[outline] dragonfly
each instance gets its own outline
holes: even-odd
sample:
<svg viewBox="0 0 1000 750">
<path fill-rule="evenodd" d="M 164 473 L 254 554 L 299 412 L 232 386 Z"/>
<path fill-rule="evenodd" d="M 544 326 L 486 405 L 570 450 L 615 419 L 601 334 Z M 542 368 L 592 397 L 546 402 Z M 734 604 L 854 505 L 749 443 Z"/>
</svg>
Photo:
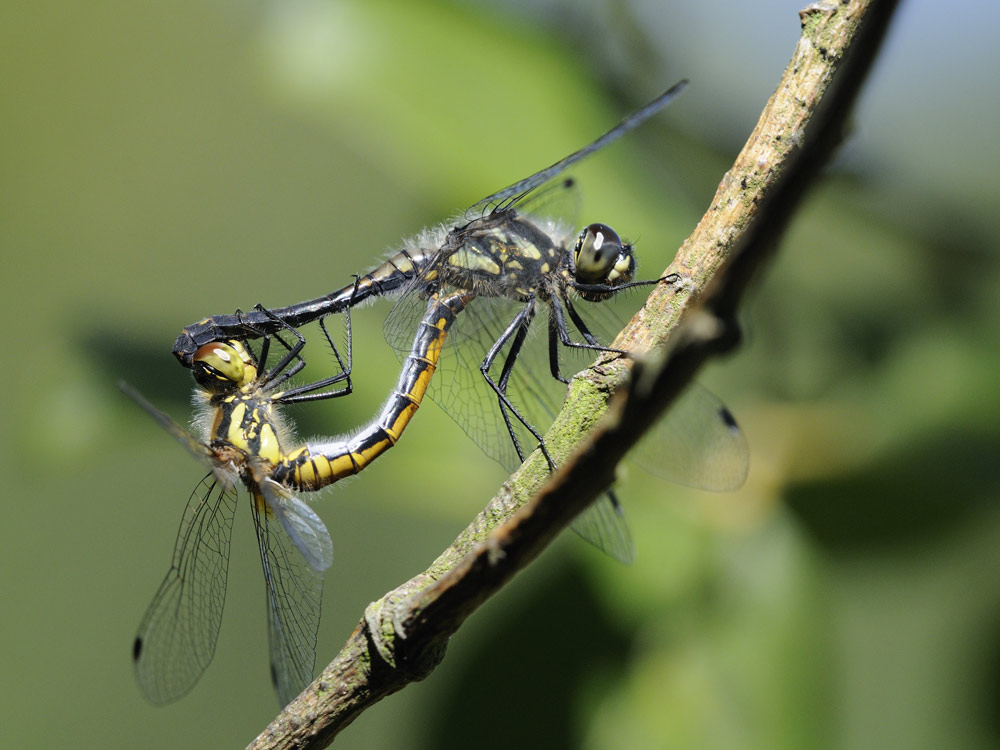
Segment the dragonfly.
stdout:
<svg viewBox="0 0 1000 750">
<path fill-rule="evenodd" d="M 448 339 L 450 355 L 443 359 L 429 394 L 487 454 L 511 471 L 524 461 L 528 447 L 538 447 L 552 469 L 555 465 L 539 426 L 550 423 L 566 390 L 561 357 L 604 352 L 627 354 L 603 345 L 615 327 L 600 304 L 588 305 L 587 317 L 577 308 L 579 303 L 602 303 L 635 287 L 672 281 L 671 277 L 635 282 L 635 249 L 605 223 L 591 223 L 578 232 L 547 215 L 553 207 L 570 204 L 576 181 L 564 175 L 567 169 L 628 133 L 670 104 L 687 84 L 683 80 L 589 144 L 544 169 L 474 203 L 452 225 L 427 230 L 386 261 L 348 286 L 315 299 L 272 311 L 271 319 L 252 313 L 214 316 L 184 329 L 173 348 L 181 364 L 189 364 L 189 353 L 206 337 L 245 335 L 248 328 L 265 329 L 280 322 L 296 326 L 369 298 L 392 295 L 399 297 L 384 323 L 384 336 L 402 359 L 408 352 L 410 332 L 421 316 L 425 297 L 437 293 L 464 293 L 471 299 Z M 709 393 L 697 389 L 673 409 L 661 448 L 668 452 L 654 464 L 668 467 L 668 478 L 701 488 L 723 490 L 740 486 L 746 474 L 748 453 L 744 438 L 731 414 Z M 573 529 L 620 560 L 632 559 L 631 539 L 616 498 L 610 494 L 579 518 Z M 546 335 L 532 335 L 539 312 L 547 316 Z"/>
<path fill-rule="evenodd" d="M 192 371 L 196 379 L 202 437 L 195 437 L 124 382 L 121 388 L 210 470 L 190 496 L 181 521 L 169 569 L 141 621 L 132 650 L 136 679 L 143 694 L 154 704 L 170 703 L 189 692 L 213 658 L 220 628 L 226 589 L 232 526 L 238 501 L 237 488 L 241 483 L 248 493 L 263 571 L 267 603 L 271 681 L 283 707 L 312 682 L 322 598 L 322 573 L 333 564 L 333 542 L 322 520 L 296 493 L 317 490 L 360 471 L 396 443 L 420 405 L 451 325 L 467 301 L 460 295 L 430 297 L 396 388 L 379 415 L 366 426 L 347 437 L 313 440 L 292 450 L 281 406 L 346 395 L 351 392 L 351 344 L 349 314 L 346 364 L 321 320 L 320 324 L 340 368 L 339 374 L 297 387 L 281 387 L 306 364 L 301 354 L 304 337 L 285 325 L 299 340 L 291 345 L 277 333 L 263 333 L 260 351 L 255 354 L 246 341 L 235 339 L 205 344 L 192 357 Z M 288 350 L 273 368 L 266 365 L 272 336 Z"/>
<path fill-rule="evenodd" d="M 451 229 L 440 228 L 426 233 L 355 282 L 315 299 L 283 307 L 212 316 L 184 328 L 173 346 L 174 356 L 186 367 L 191 367 L 193 353 L 209 342 L 275 332 L 286 325 L 296 328 L 370 299 L 397 293 L 424 289 L 435 281 L 437 268 L 456 270 L 476 285 L 477 294 L 496 294 L 508 287 L 525 285 L 508 283 L 515 278 L 530 284 L 529 274 L 541 268 L 542 262 L 523 272 L 516 266 L 498 268 L 488 260 L 477 261 L 481 246 L 476 238 L 484 228 L 515 224 L 532 198 L 574 188 L 573 179 L 559 179 L 566 170 L 622 137 L 671 104 L 689 84 L 683 79 L 589 144 L 540 171 L 474 203 Z M 566 281 L 580 293 L 599 296 L 627 289 L 627 274 L 634 273 L 635 263 L 631 245 L 623 245 L 612 230 L 598 223 L 584 229 L 574 249 L 558 247 L 545 274 L 571 274 Z M 551 240 L 530 233 L 522 238 L 526 243 L 537 238 L 543 248 L 553 244 Z M 515 255 L 520 246 L 510 248 Z"/>
</svg>

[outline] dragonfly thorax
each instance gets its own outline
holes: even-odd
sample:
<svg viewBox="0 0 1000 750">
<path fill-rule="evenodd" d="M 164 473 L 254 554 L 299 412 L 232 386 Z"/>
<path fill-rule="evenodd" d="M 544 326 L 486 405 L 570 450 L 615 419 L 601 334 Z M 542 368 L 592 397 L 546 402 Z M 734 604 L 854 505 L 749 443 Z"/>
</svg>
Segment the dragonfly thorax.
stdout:
<svg viewBox="0 0 1000 750">
<path fill-rule="evenodd" d="M 287 435 L 287 429 L 276 406 L 266 397 L 257 394 L 241 392 L 224 398 L 215 404 L 213 421 L 211 426 L 210 443 L 220 461 L 225 461 L 235 466 L 243 480 L 259 481 L 259 477 L 267 472 L 258 468 L 263 466 L 270 470 L 284 458 L 283 444 Z"/>
<path fill-rule="evenodd" d="M 434 270 L 436 280 L 447 286 L 470 290 L 475 296 L 492 297 L 505 297 L 523 300 L 544 294 L 547 279 L 554 279 L 568 261 L 566 248 L 553 240 L 550 232 L 530 219 L 509 212 L 478 219 L 452 231 L 443 246 Z"/>
</svg>

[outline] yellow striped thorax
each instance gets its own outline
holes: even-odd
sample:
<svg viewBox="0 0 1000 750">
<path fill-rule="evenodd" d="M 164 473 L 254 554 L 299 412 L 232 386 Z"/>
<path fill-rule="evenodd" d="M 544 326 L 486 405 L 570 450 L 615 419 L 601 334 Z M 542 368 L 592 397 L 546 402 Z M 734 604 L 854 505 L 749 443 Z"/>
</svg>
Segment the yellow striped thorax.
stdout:
<svg viewBox="0 0 1000 750">
<path fill-rule="evenodd" d="M 567 255 L 566 249 L 555 241 L 550 234 L 525 217 L 508 217 L 501 221 L 489 218 L 479 219 L 462 229 L 462 243 L 453 249 L 445 247 L 438 268 L 443 282 L 457 288 L 469 289 L 478 296 L 526 298 L 542 293 L 543 277 L 562 268 Z"/>
<path fill-rule="evenodd" d="M 257 457 L 275 465 L 281 461 L 284 455 L 277 429 L 275 425 L 275 416 L 271 401 L 240 393 L 225 398 L 218 406 L 212 429 L 212 439 L 224 441 L 243 451 L 249 456 Z"/>
</svg>

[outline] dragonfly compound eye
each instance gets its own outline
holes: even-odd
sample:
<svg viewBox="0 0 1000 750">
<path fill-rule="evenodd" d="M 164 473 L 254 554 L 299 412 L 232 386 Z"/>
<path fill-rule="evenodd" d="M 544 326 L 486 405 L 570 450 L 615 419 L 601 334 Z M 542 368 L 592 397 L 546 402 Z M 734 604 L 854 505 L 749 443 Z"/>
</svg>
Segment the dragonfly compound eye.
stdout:
<svg viewBox="0 0 1000 750">
<path fill-rule="evenodd" d="M 215 342 L 200 347 L 195 353 L 192 360 L 192 370 L 195 380 L 210 393 L 221 393 L 234 390 L 241 385 L 247 373 L 246 364 L 238 351 L 230 344 Z"/>
<path fill-rule="evenodd" d="M 604 284 L 615 285 L 629 280 L 634 270 L 634 262 L 630 245 L 623 245 L 620 238 L 615 231 L 605 224 L 595 223 L 586 227 L 579 236 L 575 250 L 576 281 L 586 284 Z"/>
</svg>

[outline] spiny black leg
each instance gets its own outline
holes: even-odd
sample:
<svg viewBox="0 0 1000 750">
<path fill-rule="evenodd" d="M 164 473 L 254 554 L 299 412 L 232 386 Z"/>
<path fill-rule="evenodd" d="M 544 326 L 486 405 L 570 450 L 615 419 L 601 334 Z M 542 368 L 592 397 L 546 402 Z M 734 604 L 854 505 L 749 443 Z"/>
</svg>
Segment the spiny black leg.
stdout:
<svg viewBox="0 0 1000 750">
<path fill-rule="evenodd" d="M 497 384 L 502 392 L 506 394 L 507 386 L 514 364 L 522 346 L 528 329 L 527 325 L 521 325 L 518 329 L 505 359 L 500 378 Z M 502 397 L 497 402 L 506 427 L 514 445 L 516 452 L 521 463 L 525 460 L 525 454 L 511 423 L 510 416 L 504 405 Z M 543 446 L 543 451 L 548 459 L 547 452 Z M 490 359 L 490 366 L 494 359 Z"/>
<path fill-rule="evenodd" d="M 551 299 L 551 310 L 552 324 L 557 331 L 562 344 L 568 347 L 600 352 L 627 354 L 624 351 L 599 345 L 579 316 L 575 314 L 575 309 L 571 314 L 575 324 L 582 327 L 581 332 L 589 343 L 581 343 L 572 341 L 567 328 L 563 311 L 563 304 L 557 296 L 553 295 Z M 568 300 L 564 303 L 568 305 Z M 590 343 L 591 339 L 595 343 Z"/>
<path fill-rule="evenodd" d="M 347 360 L 346 365 L 339 352 L 332 340 L 325 326 L 325 319 L 320 319 L 320 326 L 323 331 L 325 337 L 333 352 L 341 371 L 341 375 L 347 378 L 349 388 L 352 387 L 350 377 L 352 372 L 353 364 L 352 324 L 350 316 L 352 308 L 348 307 L 345 311 L 346 323 L 347 355 Z M 352 301 L 357 291 L 360 277 L 355 275 L 355 289 L 352 295 Z"/>
<path fill-rule="evenodd" d="M 272 319 L 278 326 L 292 330 L 301 342 L 297 347 L 294 354 L 283 358 L 281 362 L 267 373 L 263 373 L 266 367 L 272 337 L 278 340 L 286 350 L 292 351 L 292 347 L 276 333 L 271 333 L 266 329 L 258 326 L 238 308 L 235 315 L 240 327 L 249 332 L 242 342 L 258 368 L 258 383 L 262 386 L 273 386 L 287 379 L 301 370 L 305 363 L 300 357 L 294 368 L 282 378 L 276 382 L 272 382 L 275 376 L 285 368 L 301 349 L 304 344 L 304 339 L 293 329 L 259 303 L 254 310 Z M 255 353 L 250 342 L 251 337 L 261 338 L 261 347 L 259 353 Z"/>
<path fill-rule="evenodd" d="M 628 282 L 616 285 L 604 284 L 585 284 L 570 280 L 569 285 L 577 291 L 595 293 L 611 296 L 625 290 L 637 287 L 655 285 L 661 283 L 673 283 L 680 280 L 680 274 L 675 272 L 664 276 L 654 280 L 641 280 Z"/>
<path fill-rule="evenodd" d="M 552 377 L 561 382 L 568 384 L 569 380 L 561 376 L 558 347 L 559 342 L 558 333 L 554 321 L 554 317 L 550 314 L 548 328 L 548 347 L 550 370 Z"/>
<path fill-rule="evenodd" d="M 572 320 L 587 342 L 587 346 L 575 344 L 570 340 L 564 317 L 557 297 L 553 295 L 549 325 L 549 351 L 550 371 L 553 377 L 561 382 L 568 384 L 569 380 L 561 375 L 558 357 L 558 345 L 560 341 L 566 345 L 602 351 L 619 351 L 603 347 L 593 335 L 568 298 L 564 298 L 563 302 Z"/>
<path fill-rule="evenodd" d="M 253 337 L 261 337 L 266 335 L 244 317 L 245 313 L 239 307 L 234 314 L 237 320 L 238 327 L 246 331 L 250 331 Z M 259 364 L 262 360 L 266 358 L 269 346 L 269 341 L 265 340 L 262 342 L 260 354 L 255 352 L 249 340 L 250 336 L 242 339 L 243 344 L 247 350 L 255 364 Z"/>
<path fill-rule="evenodd" d="M 259 377 L 259 381 L 262 387 L 274 388 L 295 375 L 305 366 L 305 361 L 300 354 L 306 343 L 304 337 L 295 329 L 276 316 L 269 310 L 258 304 L 254 308 L 269 318 L 280 328 L 284 328 L 295 336 L 296 340 L 294 345 L 288 343 L 276 332 L 263 338 L 261 357 L 259 361 L 259 367 L 263 370 L 266 366 L 266 358 L 270 338 L 273 337 L 288 351 L 279 362 Z M 294 365 L 288 366 L 294 361 Z"/>
<path fill-rule="evenodd" d="M 346 308 L 345 312 L 347 328 L 347 360 L 345 364 L 325 325 L 325 319 L 321 319 L 319 324 L 327 341 L 331 348 L 341 370 L 339 374 L 315 382 L 288 390 L 275 400 L 284 403 L 294 403 L 327 399 L 347 395 L 353 391 L 353 384 L 351 380 L 352 362 L 352 327 L 350 319 L 350 308 Z M 338 383 L 344 380 L 348 381 L 345 386 L 339 390 L 317 393 L 312 392 Z"/>
<path fill-rule="evenodd" d="M 584 338 L 591 346 L 600 347 L 600 343 L 591 332 L 584 321 L 575 308 L 570 300 L 567 298 L 565 302 L 566 309 L 571 319 Z"/>
<path fill-rule="evenodd" d="M 482 375 L 497 395 L 501 412 L 519 458 L 523 461 L 524 455 L 510 421 L 509 414 L 513 414 L 517 419 L 534 437 L 551 470 L 556 468 L 542 436 L 527 420 L 510 401 L 506 394 L 506 388 L 511 372 L 535 313 L 535 301 L 533 296 L 515 317 L 487 353 L 480 367 Z M 490 368 L 501 350 L 511 340 L 511 346 L 504 363 L 499 383 L 493 380 L 489 373 Z"/>
<path fill-rule="evenodd" d="M 324 319 L 320 319 L 320 326 L 341 370 L 339 374 L 286 391 L 276 401 L 287 403 L 336 397 L 352 393 L 353 387 L 350 377 L 352 362 L 352 328 L 350 320 L 350 308 L 345 311 L 347 318 L 348 357 L 346 367 L 342 357 L 327 329 Z M 287 351 L 284 357 L 260 378 L 260 385 L 272 389 L 285 382 L 303 369 L 306 363 L 301 354 L 306 342 L 303 336 L 293 327 L 262 305 L 257 305 L 254 309 L 268 318 L 277 328 L 289 331 L 297 340 L 292 345 L 277 333 L 263 334 L 259 367 L 264 368 L 271 337 L 277 339 Z M 338 383 L 347 379 L 347 384 L 344 388 L 326 393 L 313 393 L 320 389 Z M 352 301 L 357 294 L 360 279 L 356 275 L 352 295 Z"/>
</svg>

